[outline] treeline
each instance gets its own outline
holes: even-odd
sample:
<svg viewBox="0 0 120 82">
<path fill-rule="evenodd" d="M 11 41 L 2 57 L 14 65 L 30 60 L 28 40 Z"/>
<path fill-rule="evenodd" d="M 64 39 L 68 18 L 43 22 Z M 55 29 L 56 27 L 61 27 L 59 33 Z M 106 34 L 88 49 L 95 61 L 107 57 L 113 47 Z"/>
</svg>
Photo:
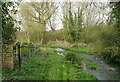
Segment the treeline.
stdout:
<svg viewBox="0 0 120 82">
<path fill-rule="evenodd" d="M 5 40 L 11 41 L 14 40 L 13 43 L 17 41 L 24 42 L 30 42 L 42 44 L 46 44 L 52 41 L 66 41 L 69 43 L 78 45 L 79 43 L 83 43 L 87 45 L 92 44 L 91 48 L 92 47 L 94 46 L 93 52 L 94 51 L 98 53 L 96 54 L 102 55 L 104 58 L 109 59 L 113 61 L 120 62 L 120 56 L 118 51 L 119 37 L 120 17 L 119 12 L 120 14 L 120 2 L 110 3 L 112 2 L 104 3 L 91 2 L 83 3 L 74 3 L 70 2 L 61 4 L 59 3 L 49 2 L 51 3 L 45 2 L 40 2 L 42 3 L 36 2 L 33 2 L 29 3 L 20 3 L 20 9 L 17 14 L 19 19 L 21 20 L 21 28 L 22 29 L 18 30 L 14 27 L 16 23 L 12 23 L 8 22 L 9 23 L 3 23 L 3 31 L 4 29 L 3 36 L 3 42 L 7 41 Z M 56 27 L 60 27 L 55 24 L 55 23 L 57 16 L 62 22 L 63 28 L 59 30 L 56 30 Z M 11 16 L 8 16 L 8 18 L 5 18 L 6 16 L 2 17 L 7 20 L 3 20 L 3 22 L 7 21 L 11 21 L 12 22 L 13 20 Z M 3 13 L 5 12 L 8 14 L 9 9 L 3 7 Z M 50 27 L 51 30 L 49 32 L 47 27 Z M 9 26 L 11 30 L 6 30 Z M 61 7 L 61 11 L 60 13 L 58 12 Z M 16 35 L 16 41 L 13 37 L 15 37 Z M 11 6 L 13 6 L 12 3 Z M 11 39 L 12 36 L 12 40 Z"/>
</svg>

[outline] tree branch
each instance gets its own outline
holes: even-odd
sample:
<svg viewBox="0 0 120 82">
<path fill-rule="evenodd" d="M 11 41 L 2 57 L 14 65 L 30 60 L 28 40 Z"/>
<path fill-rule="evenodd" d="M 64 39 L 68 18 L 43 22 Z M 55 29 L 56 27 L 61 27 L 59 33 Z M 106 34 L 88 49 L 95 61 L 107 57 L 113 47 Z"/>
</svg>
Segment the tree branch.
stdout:
<svg viewBox="0 0 120 82">
<path fill-rule="evenodd" d="M 47 19 L 44 20 L 46 21 L 51 18 L 51 17 L 55 11 L 56 11 L 58 7 L 56 7 L 53 12 L 49 15 Z"/>
<path fill-rule="evenodd" d="M 38 20 L 38 18 L 30 14 L 29 10 L 28 13 L 28 14 L 36 20 Z"/>
<path fill-rule="evenodd" d="M 40 23 L 41 22 L 29 19 L 25 19 L 32 22 Z"/>
<path fill-rule="evenodd" d="M 49 19 L 49 25 L 52 30 L 55 31 L 55 30 L 52 25 L 51 21 Z"/>
</svg>

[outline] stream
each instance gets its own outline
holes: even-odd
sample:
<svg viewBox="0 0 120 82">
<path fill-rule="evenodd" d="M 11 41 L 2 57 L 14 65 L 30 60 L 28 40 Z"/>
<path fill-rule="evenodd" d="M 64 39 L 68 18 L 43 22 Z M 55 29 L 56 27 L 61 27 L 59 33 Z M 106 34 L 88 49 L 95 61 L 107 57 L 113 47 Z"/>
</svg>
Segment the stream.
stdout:
<svg viewBox="0 0 120 82">
<path fill-rule="evenodd" d="M 119 71 L 117 66 L 116 68 L 111 66 L 104 61 L 100 58 L 93 56 L 95 55 L 90 55 L 81 53 L 79 55 L 86 58 L 86 59 L 81 62 L 83 70 L 83 71 L 91 74 L 95 76 L 96 76 L 97 80 L 119 80 L 120 82 L 120 71 Z M 97 66 L 96 70 L 92 70 L 86 67 L 85 61 L 94 62 Z M 65 52 L 65 50 L 60 48 L 46 48 L 49 49 L 53 49 L 53 50 Z M 58 55 L 60 55 L 64 56 L 64 54 L 62 53 L 58 53 Z"/>
<path fill-rule="evenodd" d="M 82 54 L 79 55 L 82 56 L 86 58 L 86 60 L 82 61 L 82 65 L 84 72 L 90 73 L 91 74 L 95 76 L 97 76 L 95 77 L 99 80 L 120 80 L 120 74 L 117 66 L 117 68 L 112 67 L 105 62 L 103 60 L 92 55 Z M 95 70 L 88 69 L 86 66 L 85 61 L 88 61 L 93 62 L 97 65 L 97 69 Z"/>
</svg>

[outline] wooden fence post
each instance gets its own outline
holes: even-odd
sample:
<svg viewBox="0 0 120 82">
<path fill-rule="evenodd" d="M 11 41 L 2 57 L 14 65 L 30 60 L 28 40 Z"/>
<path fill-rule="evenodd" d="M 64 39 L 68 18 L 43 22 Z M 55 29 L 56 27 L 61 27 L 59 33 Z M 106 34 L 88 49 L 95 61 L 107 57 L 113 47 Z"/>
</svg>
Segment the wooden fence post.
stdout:
<svg viewBox="0 0 120 82">
<path fill-rule="evenodd" d="M 2 48 L 2 63 L 3 67 L 5 67 L 13 70 L 13 46 L 9 44 L 4 44 Z"/>
<path fill-rule="evenodd" d="M 13 56 L 14 68 L 15 70 L 16 63 L 17 61 L 16 62 L 17 59 L 16 55 L 17 57 L 16 49 L 17 51 L 16 45 L 17 44 L 13 45 Z"/>
<path fill-rule="evenodd" d="M 20 48 L 20 43 L 18 41 L 17 45 L 18 51 L 18 63 L 20 69 L 21 67 L 21 59 Z"/>
</svg>

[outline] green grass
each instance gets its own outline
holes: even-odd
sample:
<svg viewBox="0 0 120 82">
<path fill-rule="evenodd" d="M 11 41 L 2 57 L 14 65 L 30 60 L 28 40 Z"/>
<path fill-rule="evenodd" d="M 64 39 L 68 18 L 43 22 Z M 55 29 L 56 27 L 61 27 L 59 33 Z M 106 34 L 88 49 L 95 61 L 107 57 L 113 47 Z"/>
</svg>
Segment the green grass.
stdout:
<svg viewBox="0 0 120 82">
<path fill-rule="evenodd" d="M 84 53 L 90 55 L 94 55 L 95 53 L 95 52 L 81 48 L 80 49 L 70 48 L 59 46 L 47 45 L 38 45 L 40 46 L 47 47 L 56 48 L 60 48 L 66 50 L 75 52 L 80 53 Z"/>
<path fill-rule="evenodd" d="M 95 70 L 96 70 L 96 64 L 92 62 L 85 62 L 87 67 L 90 69 Z"/>
<path fill-rule="evenodd" d="M 6 80 L 96 80 L 95 76 L 93 76 L 89 74 L 82 73 L 82 67 L 81 69 L 77 67 L 79 67 L 82 65 L 78 66 L 78 64 L 72 64 L 72 62 L 68 61 L 65 60 L 65 56 L 58 55 L 56 51 L 52 50 L 44 49 L 45 48 L 41 49 L 40 48 L 35 51 L 43 51 L 41 52 L 45 55 L 49 55 L 49 57 L 47 58 L 41 57 L 40 54 L 35 55 L 33 54 L 31 58 L 26 62 L 24 62 L 22 63 L 22 67 L 20 71 L 19 69 L 13 70 L 3 69 L 2 73 L 3 75 L 3 79 Z M 81 60 L 79 61 L 83 60 L 81 59 L 83 58 L 79 57 Z M 84 75 L 82 78 L 82 74 Z M 81 73 L 78 73 L 79 72 Z"/>
<path fill-rule="evenodd" d="M 28 55 L 29 53 L 29 48 L 28 47 L 25 47 L 21 48 L 21 54 L 24 55 Z"/>
<path fill-rule="evenodd" d="M 37 51 L 41 51 L 42 49 L 42 52 L 47 53 L 48 55 L 51 54 L 57 53 L 55 54 L 60 53 L 64 53 L 62 54 L 67 55 L 69 53 L 74 53 L 76 56 L 78 60 L 82 61 L 84 58 L 85 60 L 85 58 L 76 53 L 75 53 L 71 51 L 66 51 L 62 52 L 64 51 L 58 51 L 50 49 L 52 50 L 50 50 L 43 47 L 42 48 L 38 48 Z M 50 52 L 49 53 L 49 51 L 50 51 Z M 52 52 L 54 53 L 51 53 Z"/>
<path fill-rule="evenodd" d="M 80 80 L 96 80 L 96 77 L 90 74 L 83 72 L 79 72 L 78 71 L 77 76 Z"/>
</svg>

